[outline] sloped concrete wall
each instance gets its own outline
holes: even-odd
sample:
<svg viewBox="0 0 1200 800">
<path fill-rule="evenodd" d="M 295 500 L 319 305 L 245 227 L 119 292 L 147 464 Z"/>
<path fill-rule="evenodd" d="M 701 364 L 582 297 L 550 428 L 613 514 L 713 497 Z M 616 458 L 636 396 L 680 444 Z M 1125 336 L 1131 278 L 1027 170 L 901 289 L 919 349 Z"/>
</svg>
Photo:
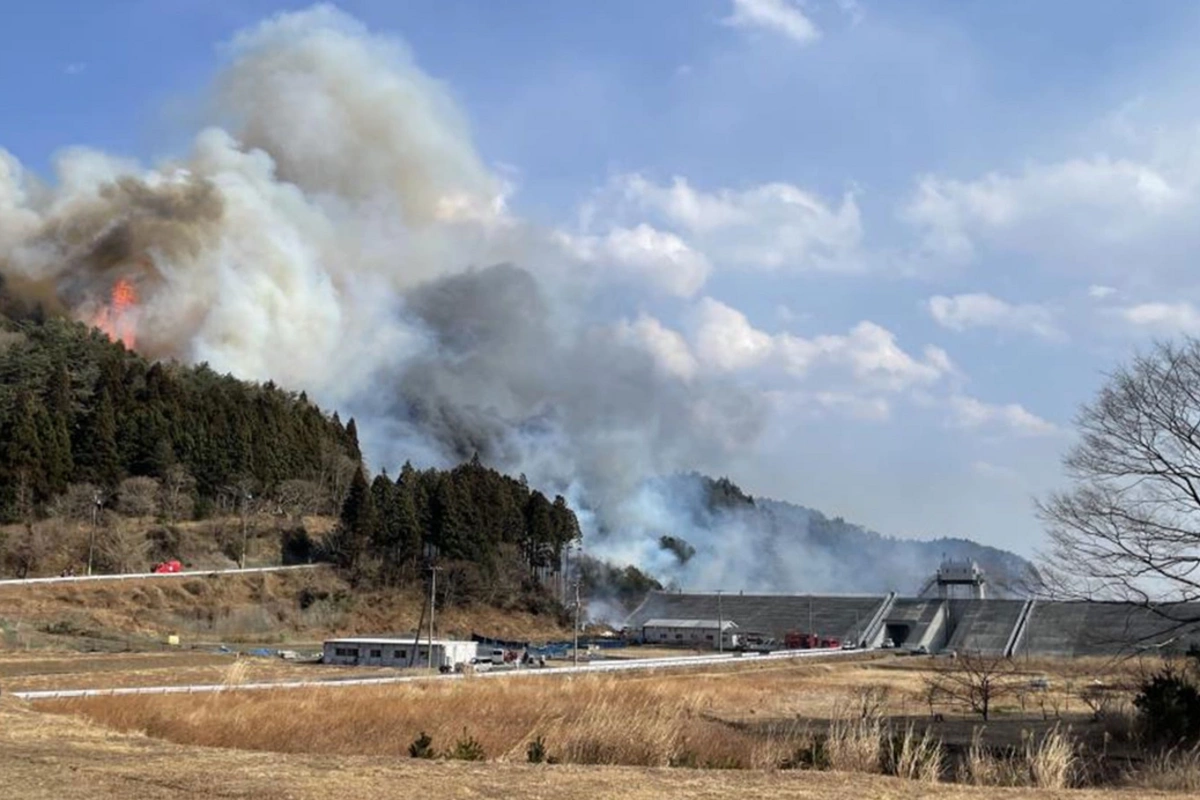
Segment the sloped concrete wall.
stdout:
<svg viewBox="0 0 1200 800">
<path fill-rule="evenodd" d="M 818 635 L 837 637 L 841 639 L 856 638 L 859 631 L 866 626 L 884 598 L 880 596 L 830 596 L 722 594 L 720 600 L 721 617 L 736 623 L 741 631 L 764 632 L 781 640 L 788 631 L 809 632 L 811 610 L 812 626 Z M 663 592 L 652 592 L 638 609 L 632 613 L 626 623 L 627 627 L 640 628 L 647 620 L 657 618 L 680 619 L 718 619 L 718 600 L 716 594 L 687 594 Z"/>
</svg>

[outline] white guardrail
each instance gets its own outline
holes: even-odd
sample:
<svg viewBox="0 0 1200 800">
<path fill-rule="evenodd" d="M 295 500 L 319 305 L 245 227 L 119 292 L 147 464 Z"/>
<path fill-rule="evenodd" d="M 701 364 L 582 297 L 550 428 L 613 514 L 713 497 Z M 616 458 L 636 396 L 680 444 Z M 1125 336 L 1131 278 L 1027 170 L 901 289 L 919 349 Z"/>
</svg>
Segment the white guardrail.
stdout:
<svg viewBox="0 0 1200 800">
<path fill-rule="evenodd" d="M 250 691 L 383 685 L 426 681 L 549 676 L 714 665 L 730 665 L 802 658 L 848 656 L 860 654 L 863 650 L 818 649 L 779 651 L 768 653 L 741 653 L 611 661 L 575 666 L 495 670 L 478 672 L 471 675 L 456 673 L 441 675 L 417 675 L 370 678 L 251 683 L 236 685 L 220 684 L 92 689 L 24 691 L 9 692 L 11 696 L 26 700 L 61 699 L 134 695 L 193 694 L 232 691 Z"/>
<path fill-rule="evenodd" d="M 49 577 L 22 579 L 8 579 L 0 580 L 0 587 L 100 581 L 107 581 L 203 577 L 218 575 L 262 573 L 325 568 L 331 566 L 324 563 L 282 566 L 181 571 L 172 573 L 133 573 L 103 574 L 87 576 Z"/>
</svg>

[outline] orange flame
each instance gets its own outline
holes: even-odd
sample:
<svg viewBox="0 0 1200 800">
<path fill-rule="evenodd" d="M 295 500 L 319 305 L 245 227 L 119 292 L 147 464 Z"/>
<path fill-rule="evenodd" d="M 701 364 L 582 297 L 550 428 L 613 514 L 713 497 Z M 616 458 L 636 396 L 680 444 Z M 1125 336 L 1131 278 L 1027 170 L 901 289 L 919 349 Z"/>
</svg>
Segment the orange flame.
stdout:
<svg viewBox="0 0 1200 800">
<path fill-rule="evenodd" d="M 129 350 L 136 346 L 136 327 L 133 312 L 138 301 L 137 291 L 133 284 L 125 278 L 121 278 L 114 285 L 111 292 L 110 304 L 101 308 L 97 313 L 91 324 L 102 331 L 113 341 L 121 341 Z"/>
</svg>

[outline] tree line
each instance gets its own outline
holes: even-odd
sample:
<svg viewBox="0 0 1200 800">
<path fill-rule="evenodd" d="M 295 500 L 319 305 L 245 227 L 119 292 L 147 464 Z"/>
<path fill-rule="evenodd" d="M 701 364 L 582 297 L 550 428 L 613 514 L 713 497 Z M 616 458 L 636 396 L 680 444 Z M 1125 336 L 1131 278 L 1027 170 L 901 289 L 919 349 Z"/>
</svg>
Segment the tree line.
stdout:
<svg viewBox="0 0 1200 800">
<path fill-rule="evenodd" d="M 329 558 L 346 570 L 357 583 L 373 586 L 399 586 L 423 577 L 428 566 L 439 568 L 443 600 L 482 600 L 505 606 L 518 596 L 526 602 L 549 599 L 550 580 L 558 575 L 565 547 L 582 537 L 577 517 L 561 495 L 550 500 L 541 492 L 529 487 L 523 475 L 518 480 L 485 466 L 476 458 L 451 470 L 417 469 L 407 462 L 394 480 L 384 472 L 369 481 L 365 470 L 357 470 L 351 479 L 335 533 L 325 544 Z"/>
<path fill-rule="evenodd" d="M 269 493 L 291 478 L 317 479 L 361 460 L 354 421 L 343 425 L 336 415 L 327 416 L 302 393 L 287 392 L 270 383 L 257 385 L 219 374 L 205 364 L 189 367 L 174 363 L 150 362 L 82 324 L 59 319 L 15 322 L 0 317 L 0 521 L 25 521 L 44 513 L 51 500 L 66 493 L 71 484 L 90 484 L 112 495 L 124 479 L 142 476 L 178 483 L 181 471 L 194 480 L 194 495 L 201 512 L 237 485 Z"/>
</svg>

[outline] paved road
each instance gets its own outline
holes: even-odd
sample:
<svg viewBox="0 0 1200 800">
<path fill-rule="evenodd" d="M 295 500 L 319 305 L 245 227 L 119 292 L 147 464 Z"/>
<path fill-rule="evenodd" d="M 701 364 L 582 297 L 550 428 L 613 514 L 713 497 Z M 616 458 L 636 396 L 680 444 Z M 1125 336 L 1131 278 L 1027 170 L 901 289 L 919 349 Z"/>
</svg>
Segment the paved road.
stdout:
<svg viewBox="0 0 1200 800">
<path fill-rule="evenodd" d="M 780 651 L 767 654 L 750 653 L 722 655 L 708 655 L 598 662 L 579 666 L 495 670 L 475 673 L 471 679 L 529 677 L 719 665 L 738 666 L 766 661 L 821 657 L 845 657 L 859 655 L 863 650 L 820 649 L 816 650 Z M 462 680 L 469 676 L 458 673 L 443 675 L 415 675 L 373 678 L 254 683 L 236 685 L 210 684 L 181 686 L 127 687 L 107 689 L 51 690 L 12 692 L 12 696 L 27 700 L 136 695 L 209 693 L 227 691 L 245 691 L 380 685 L 427 681 Z"/>
<path fill-rule="evenodd" d="M 102 581 L 114 581 L 140 579 L 164 579 L 194 577 L 205 577 L 215 575 L 264 573 L 327 568 L 329 564 L 306 564 L 302 565 L 260 567 L 239 569 L 197 570 L 174 573 L 136 573 L 106 574 L 87 576 L 32 578 L 28 579 L 10 579 L 0 580 L 0 587 Z"/>
</svg>

